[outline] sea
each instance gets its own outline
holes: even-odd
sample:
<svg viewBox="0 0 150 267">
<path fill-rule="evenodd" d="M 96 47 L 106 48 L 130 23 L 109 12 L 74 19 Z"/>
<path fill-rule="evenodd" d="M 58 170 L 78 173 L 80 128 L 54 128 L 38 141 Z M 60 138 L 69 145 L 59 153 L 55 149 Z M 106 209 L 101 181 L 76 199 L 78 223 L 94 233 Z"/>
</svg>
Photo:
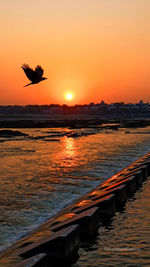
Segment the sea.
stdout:
<svg viewBox="0 0 150 267">
<path fill-rule="evenodd" d="M 22 133 L 28 134 L 26 136 L 0 137 L 0 251 L 2 251 L 19 239 L 25 236 L 31 231 L 50 218 L 73 201 L 102 183 L 102 182 L 150 151 L 150 126 L 143 128 L 120 128 L 117 130 L 102 128 L 84 128 L 71 130 L 67 128 L 61 128 L 19 129 Z M 125 260 L 126 253 L 132 258 L 130 253 L 134 254 L 132 266 L 143 266 L 135 260 L 143 248 L 150 247 L 148 235 L 148 229 L 147 215 L 150 207 L 141 208 L 143 200 L 144 206 L 150 195 L 147 187 L 138 193 L 137 198 L 128 202 L 124 212 L 115 215 L 114 219 L 108 227 L 101 227 L 99 235 L 95 242 L 82 247 L 79 252 L 80 256 L 79 261 L 73 266 L 98 266 L 102 263 L 103 266 L 110 266 L 110 260 L 113 266 L 119 266 L 119 254 L 123 255 L 123 260 L 122 264 L 129 264 Z M 147 255 L 142 259 L 147 264 Z M 150 186 L 150 182 L 147 182 L 146 186 Z M 125 221 L 128 228 L 125 230 Z M 146 227 L 146 234 L 143 228 Z M 18 129 L 9 129 L 14 131 Z M 131 243 L 134 239 L 134 245 Z M 137 221 L 136 216 L 139 216 Z M 137 207 L 137 200 L 139 207 Z"/>
</svg>

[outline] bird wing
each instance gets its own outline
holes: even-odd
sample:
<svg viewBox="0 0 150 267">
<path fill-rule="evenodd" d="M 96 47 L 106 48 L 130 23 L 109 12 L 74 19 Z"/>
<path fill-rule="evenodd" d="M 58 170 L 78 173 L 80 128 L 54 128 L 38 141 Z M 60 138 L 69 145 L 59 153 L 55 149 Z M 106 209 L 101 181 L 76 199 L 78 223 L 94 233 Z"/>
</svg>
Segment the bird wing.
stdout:
<svg viewBox="0 0 150 267">
<path fill-rule="evenodd" d="M 37 77 L 37 73 L 32 69 L 28 66 L 30 65 L 24 64 L 23 63 L 22 68 L 24 71 L 29 80 L 33 82 Z"/>
<path fill-rule="evenodd" d="M 37 65 L 35 69 L 35 71 L 39 77 L 40 78 L 41 78 L 44 72 L 44 71 L 40 65 Z"/>
</svg>

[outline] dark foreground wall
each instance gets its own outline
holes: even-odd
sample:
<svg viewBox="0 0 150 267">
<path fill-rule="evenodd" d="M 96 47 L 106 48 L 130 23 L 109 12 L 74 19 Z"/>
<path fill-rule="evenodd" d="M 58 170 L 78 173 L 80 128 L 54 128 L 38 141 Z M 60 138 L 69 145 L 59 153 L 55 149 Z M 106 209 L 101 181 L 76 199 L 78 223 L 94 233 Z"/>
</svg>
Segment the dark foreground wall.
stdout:
<svg viewBox="0 0 150 267">
<path fill-rule="evenodd" d="M 67 207 L 45 223 L 41 225 L 38 229 L 31 233 L 26 237 L 22 239 L 3 252 L 0 256 L 0 266 L 9 267 L 15 267 L 40 266 L 44 267 L 53 266 L 69 266 L 76 256 L 82 241 L 89 239 L 95 235 L 100 224 L 104 224 L 114 215 L 115 211 L 120 210 L 124 205 L 128 198 L 130 198 L 134 193 L 150 175 L 150 153 L 149 153 L 104 182 L 94 190 L 85 195 L 72 204 Z"/>
</svg>

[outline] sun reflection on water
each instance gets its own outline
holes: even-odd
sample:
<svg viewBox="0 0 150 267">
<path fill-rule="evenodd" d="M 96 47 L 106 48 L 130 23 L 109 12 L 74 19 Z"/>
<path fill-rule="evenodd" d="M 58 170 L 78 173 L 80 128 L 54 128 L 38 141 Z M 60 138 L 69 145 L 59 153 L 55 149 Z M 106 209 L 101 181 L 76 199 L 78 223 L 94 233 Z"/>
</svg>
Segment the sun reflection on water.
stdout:
<svg viewBox="0 0 150 267">
<path fill-rule="evenodd" d="M 65 153 L 67 157 L 71 157 L 71 158 L 75 156 L 75 148 L 74 139 L 72 138 L 65 138 L 64 141 L 64 149 L 65 147 L 64 151 L 64 155 Z"/>
<path fill-rule="evenodd" d="M 61 167 L 67 168 L 76 167 L 80 164 L 78 164 L 77 155 L 77 151 L 74 139 L 72 138 L 64 137 L 62 141 L 63 142 L 63 146 L 61 151 L 58 154 L 59 162 Z"/>
</svg>

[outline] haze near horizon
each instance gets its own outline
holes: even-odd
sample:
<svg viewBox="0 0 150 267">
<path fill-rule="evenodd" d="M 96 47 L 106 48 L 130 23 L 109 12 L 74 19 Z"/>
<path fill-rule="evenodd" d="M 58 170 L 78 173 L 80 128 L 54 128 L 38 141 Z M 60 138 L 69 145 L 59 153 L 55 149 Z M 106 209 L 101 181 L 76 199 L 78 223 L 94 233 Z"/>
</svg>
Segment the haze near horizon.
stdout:
<svg viewBox="0 0 150 267">
<path fill-rule="evenodd" d="M 0 105 L 51 104 L 55 103 L 71 105 L 105 101 L 107 103 L 120 101 L 137 103 L 141 99 L 146 102 L 150 100 L 150 55 L 149 51 L 150 43 L 150 22 L 149 18 L 150 0 L 119 0 L 99 0 L 80 0 L 75 1 L 71 0 L 60 0 L 50 1 L 46 0 L 12 1 L 6 0 L 1 3 L 0 17 L 1 29 L 1 50 L 0 81 Z M 44 76 L 48 77 L 48 80 L 26 88 L 22 87 L 29 82 L 20 67 L 24 63 L 28 64 L 32 69 L 41 64 L 44 70 Z"/>
</svg>

